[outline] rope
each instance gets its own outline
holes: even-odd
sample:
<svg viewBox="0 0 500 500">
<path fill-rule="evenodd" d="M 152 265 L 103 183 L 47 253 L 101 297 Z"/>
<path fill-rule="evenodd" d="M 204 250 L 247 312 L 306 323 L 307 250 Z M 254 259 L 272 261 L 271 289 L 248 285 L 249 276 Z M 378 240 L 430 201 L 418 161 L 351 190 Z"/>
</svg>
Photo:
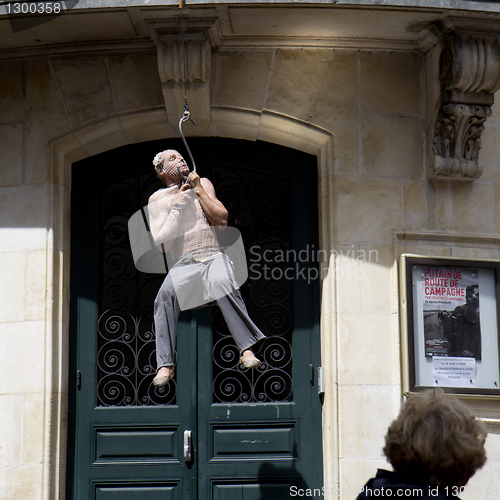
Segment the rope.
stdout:
<svg viewBox="0 0 500 500">
<path fill-rule="evenodd" d="M 190 114 L 187 97 L 187 69 L 185 44 L 184 33 L 184 22 L 182 6 L 182 0 L 181 1 L 180 5 L 181 13 L 181 31 L 182 41 L 183 55 L 184 77 L 184 94 L 185 102 L 183 115 L 180 119 L 179 124 L 179 130 L 184 144 L 189 154 L 193 167 L 193 171 L 197 172 L 196 171 L 196 165 L 190 149 L 184 136 L 182 129 L 182 125 L 184 121 L 190 120 L 196 126 L 195 122 L 190 116 Z"/>
<path fill-rule="evenodd" d="M 187 75 L 186 52 L 185 48 L 184 29 L 184 20 L 182 6 L 181 9 L 181 31 L 182 41 L 183 57 L 183 61 L 184 83 L 184 90 L 185 106 L 187 106 Z"/>
</svg>

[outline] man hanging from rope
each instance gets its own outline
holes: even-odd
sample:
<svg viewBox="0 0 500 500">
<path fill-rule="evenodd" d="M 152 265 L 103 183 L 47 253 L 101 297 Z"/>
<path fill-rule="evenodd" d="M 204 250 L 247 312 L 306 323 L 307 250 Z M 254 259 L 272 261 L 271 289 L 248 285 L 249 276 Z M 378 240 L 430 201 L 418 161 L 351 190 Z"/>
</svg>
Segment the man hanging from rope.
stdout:
<svg viewBox="0 0 500 500">
<path fill-rule="evenodd" d="M 213 185 L 207 178 L 200 178 L 196 172 L 190 172 L 184 159 L 176 150 L 166 150 L 157 154 L 153 161 L 158 177 L 166 184 L 166 188 L 158 190 L 150 197 L 148 205 L 151 231 L 156 245 L 164 252 L 169 252 L 174 262 L 155 299 L 154 316 L 156 334 L 157 374 L 153 381 L 155 386 L 167 385 L 174 374 L 177 327 L 180 311 L 216 301 L 239 350 L 243 367 L 254 368 L 261 364 L 252 351 L 257 351 L 265 337 L 250 318 L 237 286 L 229 258 L 221 252 L 213 227 L 225 228 L 228 214 L 223 204 L 217 199 Z"/>
</svg>

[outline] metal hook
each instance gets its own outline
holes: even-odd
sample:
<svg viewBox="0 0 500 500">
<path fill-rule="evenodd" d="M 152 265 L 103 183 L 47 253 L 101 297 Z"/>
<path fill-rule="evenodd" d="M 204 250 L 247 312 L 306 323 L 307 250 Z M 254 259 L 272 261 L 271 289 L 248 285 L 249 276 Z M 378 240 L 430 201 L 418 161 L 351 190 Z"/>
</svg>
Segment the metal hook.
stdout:
<svg viewBox="0 0 500 500">
<path fill-rule="evenodd" d="M 179 122 L 179 130 L 184 144 L 189 154 L 193 167 L 193 171 L 197 172 L 196 171 L 196 165 L 190 149 L 184 136 L 182 129 L 182 123 L 185 121 L 190 120 L 196 127 L 196 124 L 194 120 L 190 117 L 190 114 L 187 102 L 186 103 L 184 108 L 184 112 Z"/>
</svg>

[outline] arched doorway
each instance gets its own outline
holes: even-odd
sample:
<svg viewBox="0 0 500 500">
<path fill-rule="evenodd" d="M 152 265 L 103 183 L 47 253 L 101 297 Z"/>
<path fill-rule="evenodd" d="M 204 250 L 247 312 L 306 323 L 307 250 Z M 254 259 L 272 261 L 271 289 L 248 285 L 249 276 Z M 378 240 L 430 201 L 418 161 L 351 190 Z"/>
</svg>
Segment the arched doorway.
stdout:
<svg viewBox="0 0 500 500">
<path fill-rule="evenodd" d="M 124 147 L 75 163 L 72 174 L 71 372 L 70 418 L 68 498 L 106 500 L 169 498 L 188 499 L 290 498 L 290 487 L 318 488 L 322 487 L 321 410 L 314 372 L 319 363 L 319 303 L 317 273 L 317 244 L 316 157 L 266 143 L 213 139 L 190 139 L 200 175 L 209 177 L 229 212 L 229 223 L 241 230 L 247 253 L 249 279 L 241 289 L 252 317 L 269 337 L 262 353 L 263 364 L 256 371 L 242 370 L 218 309 L 208 308 L 182 313 L 179 326 L 178 367 L 175 381 L 165 390 L 154 390 L 151 383 L 154 372 L 154 337 L 152 303 L 164 276 L 139 273 L 134 267 L 127 238 L 127 219 L 147 202 L 149 195 L 160 186 L 150 163 L 157 152 L 171 147 L 184 151 L 179 140 L 160 141 Z M 192 431 L 192 461 L 184 460 L 184 432 Z"/>
</svg>

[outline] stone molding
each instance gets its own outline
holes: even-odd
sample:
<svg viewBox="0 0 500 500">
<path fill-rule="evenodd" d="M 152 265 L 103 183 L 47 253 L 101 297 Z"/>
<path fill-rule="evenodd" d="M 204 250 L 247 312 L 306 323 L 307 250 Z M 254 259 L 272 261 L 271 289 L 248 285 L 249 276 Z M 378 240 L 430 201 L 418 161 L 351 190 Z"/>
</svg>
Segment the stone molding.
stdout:
<svg viewBox="0 0 500 500">
<path fill-rule="evenodd" d="M 442 246 L 456 246 L 468 248 L 472 247 L 476 249 L 480 248 L 493 249 L 500 248 L 500 237 L 495 235 L 481 234 L 457 233 L 438 231 L 403 231 L 395 230 L 393 233 L 393 241 L 397 244 L 412 241 L 410 242 L 424 243 L 426 245 L 435 243 L 437 247 Z"/>
<path fill-rule="evenodd" d="M 334 228 L 333 191 L 333 176 L 335 156 L 333 134 L 298 119 L 269 111 L 260 112 L 246 109 L 217 107 L 212 110 L 212 120 L 214 128 L 219 134 L 199 134 L 207 136 L 222 136 L 239 139 L 268 141 L 288 147 L 291 134 L 296 140 L 294 148 L 316 155 L 318 159 L 318 188 L 320 208 L 320 246 L 329 251 L 332 245 Z M 65 191 L 67 195 L 54 197 L 50 206 L 52 221 L 60 221 L 71 211 L 70 182 L 71 164 L 82 159 L 133 143 L 150 141 L 173 136 L 174 129 L 165 120 L 165 114 L 161 106 L 132 113 L 128 112 L 115 116 L 107 117 L 88 123 L 50 141 L 50 182 Z M 63 381 L 68 377 L 53 376 L 47 386 L 45 413 L 47 439 L 44 443 L 44 453 L 47 470 L 47 491 L 42 494 L 44 500 L 63 500 L 65 492 L 66 462 L 67 404 L 66 399 L 52 397 L 61 393 Z M 337 408 L 336 391 L 337 380 L 336 355 L 336 326 L 331 315 L 324 314 L 321 319 L 322 341 L 321 350 L 326 359 L 327 396 L 323 411 L 323 423 L 327 422 L 323 436 L 323 447 L 325 470 L 325 488 L 337 489 L 336 475 L 339 468 Z M 67 368 L 68 353 L 68 325 L 62 325 L 59 332 L 56 327 L 48 329 L 47 343 L 55 354 L 54 363 Z M 53 280 L 50 292 L 61 310 L 69 311 L 69 296 L 67 292 L 70 279 L 70 270 L 67 264 L 62 268 L 57 280 Z M 327 309 L 335 302 L 336 286 L 332 272 L 322 283 L 322 302 Z M 70 232 L 59 223 L 53 226 L 55 241 L 61 241 L 60 247 L 69 248 Z M 50 320 L 58 325 L 54 310 Z"/>
<path fill-rule="evenodd" d="M 483 171 L 483 167 L 479 159 L 479 153 L 481 145 L 481 137 L 486 119 L 491 115 L 491 107 L 494 101 L 494 94 L 500 87 L 500 37 L 496 34 L 481 33 L 464 31 L 453 31 L 447 38 L 441 54 L 439 66 L 441 86 L 441 98 L 440 107 L 435 124 L 432 148 L 433 158 L 428 173 L 428 179 L 457 180 L 472 181 L 480 177 Z"/>
</svg>

